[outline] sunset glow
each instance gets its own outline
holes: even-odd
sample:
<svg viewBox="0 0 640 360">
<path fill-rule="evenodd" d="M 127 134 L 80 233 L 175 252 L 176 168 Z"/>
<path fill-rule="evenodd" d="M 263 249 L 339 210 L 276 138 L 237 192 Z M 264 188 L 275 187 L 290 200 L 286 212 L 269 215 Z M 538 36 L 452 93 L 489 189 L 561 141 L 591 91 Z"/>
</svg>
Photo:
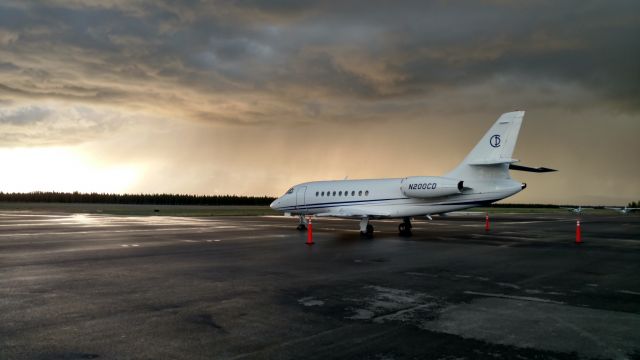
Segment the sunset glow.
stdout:
<svg viewBox="0 0 640 360">
<path fill-rule="evenodd" d="M 69 192 L 77 191 L 86 192 L 91 192 L 95 191 L 120 193 L 129 191 L 139 178 L 141 169 L 135 166 L 102 166 L 95 160 L 82 155 L 72 148 L 56 147 L 49 148 L 22 148 L 0 149 L 0 161 L 3 165 L 2 182 L 2 192 L 54 191 Z"/>
</svg>

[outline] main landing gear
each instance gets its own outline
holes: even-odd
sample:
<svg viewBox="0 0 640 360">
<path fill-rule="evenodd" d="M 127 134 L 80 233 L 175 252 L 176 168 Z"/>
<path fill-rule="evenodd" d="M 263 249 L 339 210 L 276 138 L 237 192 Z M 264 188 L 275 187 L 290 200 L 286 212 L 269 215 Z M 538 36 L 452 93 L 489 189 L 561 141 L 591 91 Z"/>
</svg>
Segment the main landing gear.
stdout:
<svg viewBox="0 0 640 360">
<path fill-rule="evenodd" d="M 360 222 L 360 235 L 363 237 L 371 239 L 373 236 L 374 227 L 370 224 L 369 225 L 369 221 L 368 217 L 363 217 Z"/>
<path fill-rule="evenodd" d="M 403 223 L 399 224 L 398 228 L 399 232 L 399 235 L 404 237 L 408 237 L 412 235 L 412 225 L 409 217 L 405 217 L 403 220 Z"/>
<path fill-rule="evenodd" d="M 307 222 L 306 218 L 302 215 L 299 215 L 299 224 L 296 229 L 300 231 L 306 231 L 307 229 Z"/>
</svg>

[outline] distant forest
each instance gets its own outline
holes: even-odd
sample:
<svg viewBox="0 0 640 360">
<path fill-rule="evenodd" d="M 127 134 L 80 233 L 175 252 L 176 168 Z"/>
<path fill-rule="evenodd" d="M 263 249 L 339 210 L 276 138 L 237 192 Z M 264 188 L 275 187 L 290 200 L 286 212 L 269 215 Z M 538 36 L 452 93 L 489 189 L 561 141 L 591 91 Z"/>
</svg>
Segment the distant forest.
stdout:
<svg viewBox="0 0 640 360">
<path fill-rule="evenodd" d="M 60 192 L 40 192 L 18 193 L 10 193 L 0 192 L 0 202 L 24 202 L 57 203 L 91 203 L 114 204 L 132 204 L 155 205 L 207 205 L 218 206 L 222 205 L 267 206 L 276 198 L 264 196 L 262 197 L 250 196 L 224 195 L 200 195 L 178 194 L 120 194 L 98 193 L 84 193 L 74 192 L 70 193 Z"/>
<path fill-rule="evenodd" d="M 168 194 L 124 194 L 64 192 L 45 192 L 11 193 L 0 192 L 0 202 L 29 202 L 52 203 L 88 203 L 121 204 L 166 205 L 209 205 L 213 206 L 228 205 L 255 206 L 267 206 L 276 198 L 265 196 L 210 195 Z M 489 205 L 492 207 L 503 208 L 549 208 L 570 207 L 574 205 L 534 204 L 522 204 L 501 203 Z M 628 203 L 628 207 L 640 207 L 640 201 Z"/>
</svg>

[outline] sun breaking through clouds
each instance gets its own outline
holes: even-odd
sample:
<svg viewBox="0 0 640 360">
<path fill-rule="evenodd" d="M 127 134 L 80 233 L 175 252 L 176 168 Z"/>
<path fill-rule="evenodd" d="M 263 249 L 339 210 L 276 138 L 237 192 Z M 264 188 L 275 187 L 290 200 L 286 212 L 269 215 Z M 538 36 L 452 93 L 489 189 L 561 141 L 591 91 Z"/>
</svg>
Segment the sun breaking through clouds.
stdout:
<svg viewBox="0 0 640 360">
<path fill-rule="evenodd" d="M 640 4 L 636 1 L 398 1 L 181 1 L 8 1 L 0 3 L 0 157 L 3 161 L 2 191 L 59 190 L 219 194 L 276 195 L 294 183 L 316 179 L 438 175 L 455 166 L 501 113 L 516 109 L 528 110 L 515 155 L 527 164 L 558 168 L 561 172 L 543 175 L 514 174 L 531 186 L 510 201 L 530 202 L 623 204 L 640 196 L 640 141 Z"/>
</svg>

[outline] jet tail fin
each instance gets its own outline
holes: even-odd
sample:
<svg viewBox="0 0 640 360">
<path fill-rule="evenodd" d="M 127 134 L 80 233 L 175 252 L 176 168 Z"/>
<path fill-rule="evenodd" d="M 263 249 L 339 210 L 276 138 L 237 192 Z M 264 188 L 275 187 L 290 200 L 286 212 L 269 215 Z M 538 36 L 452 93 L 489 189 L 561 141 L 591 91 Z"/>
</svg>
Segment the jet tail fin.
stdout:
<svg viewBox="0 0 640 360">
<path fill-rule="evenodd" d="M 516 111 L 502 114 L 462 162 L 452 171 L 445 176 L 459 179 L 482 178 L 509 178 L 509 164 L 519 161 L 512 158 L 525 112 L 523 111 Z"/>
</svg>

